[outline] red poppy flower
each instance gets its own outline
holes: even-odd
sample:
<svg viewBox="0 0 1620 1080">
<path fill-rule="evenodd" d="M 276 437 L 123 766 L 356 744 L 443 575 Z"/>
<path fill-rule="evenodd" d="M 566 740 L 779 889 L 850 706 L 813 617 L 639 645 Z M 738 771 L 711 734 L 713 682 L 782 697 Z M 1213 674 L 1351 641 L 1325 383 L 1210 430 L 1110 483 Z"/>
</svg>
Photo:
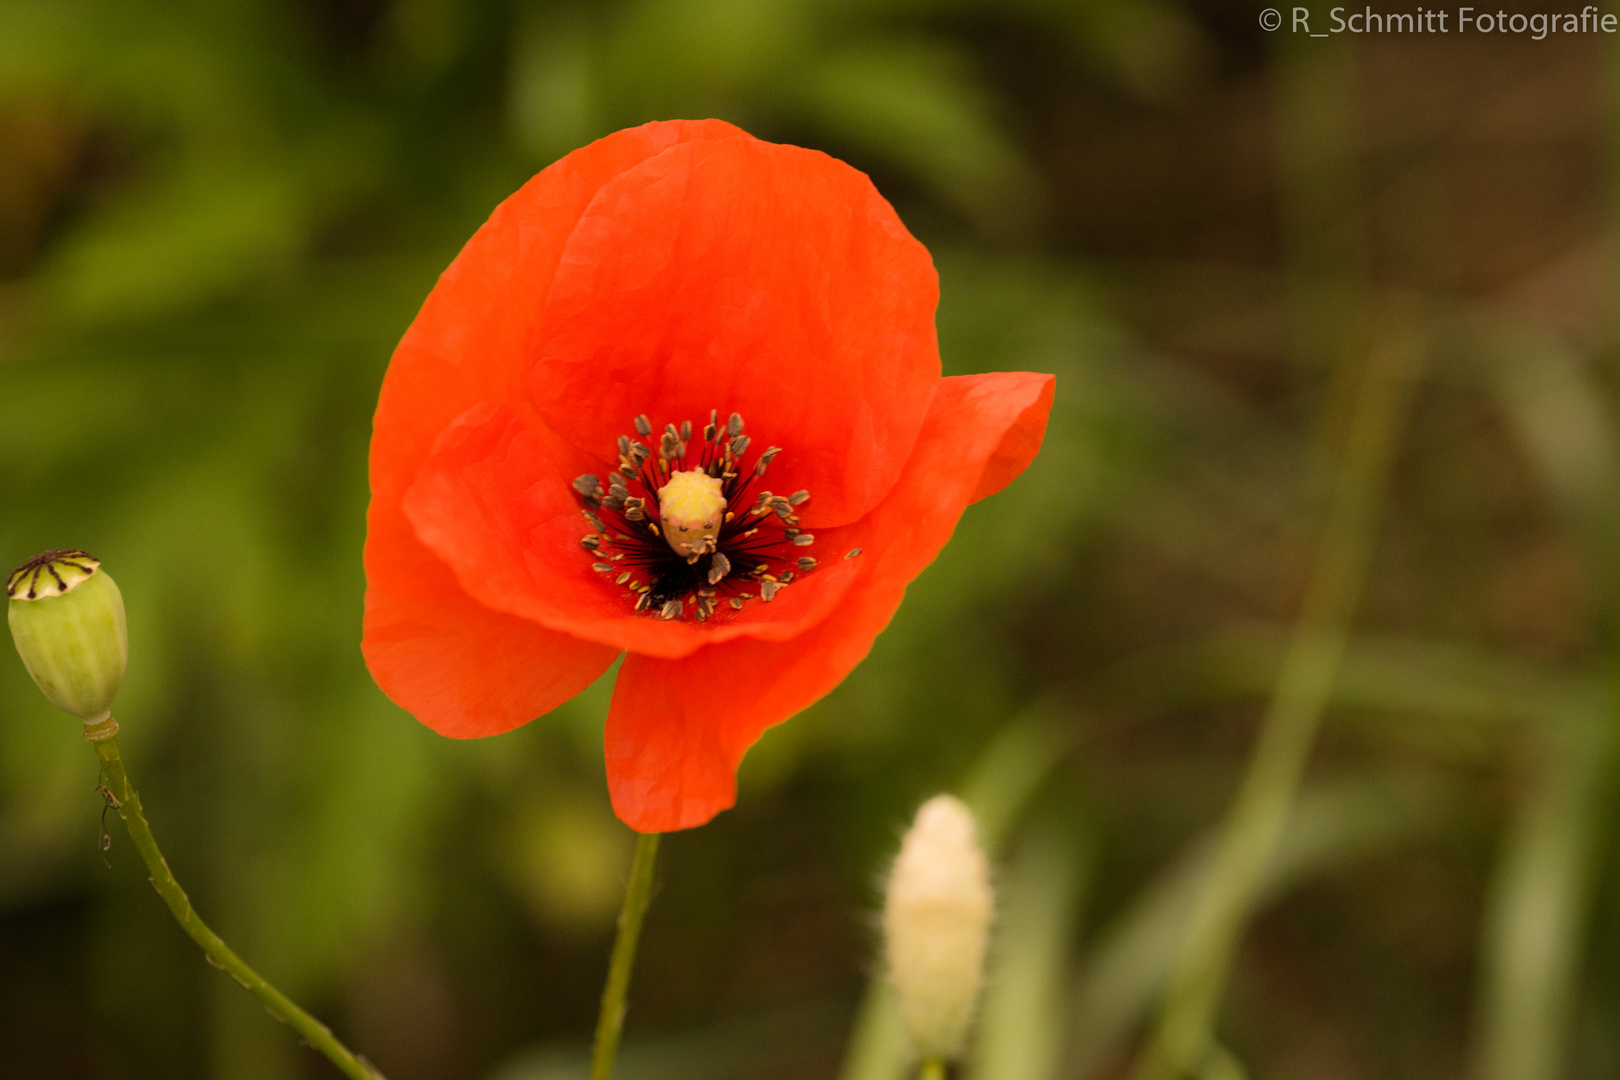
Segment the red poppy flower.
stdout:
<svg viewBox="0 0 1620 1080">
<path fill-rule="evenodd" d="M 936 556 L 966 504 L 1001 489 L 1037 452 L 1052 395 L 1052 376 L 1012 372 L 941 379 L 933 321 L 938 282 L 929 257 L 862 173 L 815 151 L 762 142 L 721 121 L 655 123 L 614 134 L 561 159 L 502 204 L 446 271 L 396 351 L 381 392 L 372 444 L 364 653 L 374 677 L 391 698 L 439 732 L 460 738 L 498 734 L 548 711 L 583 689 L 625 652 L 607 721 L 606 756 L 612 802 L 621 819 L 642 832 L 696 827 L 734 802 L 736 765 L 761 732 L 828 693 L 865 655 L 898 606 L 906 584 Z"/>
</svg>

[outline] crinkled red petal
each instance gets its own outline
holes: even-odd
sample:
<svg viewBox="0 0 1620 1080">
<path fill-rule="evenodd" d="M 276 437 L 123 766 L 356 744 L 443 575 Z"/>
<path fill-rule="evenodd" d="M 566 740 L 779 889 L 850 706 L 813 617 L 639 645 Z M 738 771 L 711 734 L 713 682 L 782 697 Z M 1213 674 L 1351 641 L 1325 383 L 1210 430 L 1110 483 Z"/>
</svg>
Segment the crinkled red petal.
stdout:
<svg viewBox="0 0 1620 1080">
<path fill-rule="evenodd" d="M 605 466 L 593 463 L 539 421 L 529 425 L 505 407 L 482 403 L 469 410 L 443 433 L 404 500 L 407 513 L 421 541 L 451 567 L 465 592 L 486 606 L 580 638 L 647 655 L 677 659 L 707 644 L 747 636 L 786 641 L 826 616 L 856 576 L 855 569 L 835 562 L 783 589 L 772 603 L 750 602 L 739 612 L 724 606 L 707 622 L 667 621 L 634 611 L 634 594 L 614 580 L 622 571 L 597 572 L 592 566 L 607 564 L 581 546 L 580 540 L 591 531 L 569 481 L 585 471 L 605 475 Z"/>
<path fill-rule="evenodd" d="M 1037 447 L 1052 397 L 1053 376 L 1027 373 L 994 373 L 941 380 L 914 450 L 891 496 L 858 523 L 818 535 L 817 546 L 836 558 L 856 546 L 863 552 L 847 564 L 857 568 L 858 579 L 826 618 L 785 643 L 740 639 L 709 646 L 680 660 L 628 655 L 619 674 L 605 732 L 609 789 L 617 815 L 638 831 L 656 832 L 700 826 L 735 802 L 735 768 L 762 732 L 828 693 L 862 660 L 901 602 L 905 587 L 936 555 L 952 533 L 964 507 L 987 483 L 1005 485 L 1014 462 L 1028 463 Z"/>
<path fill-rule="evenodd" d="M 531 345 L 535 359 L 528 384 L 533 401 L 555 430 L 586 452 L 605 454 L 636 415 L 646 412 L 656 425 L 690 419 L 701 427 L 711 409 L 742 414 L 755 447 L 783 446 L 769 480 L 776 491 L 811 490 L 819 526 L 854 522 L 888 493 L 912 449 L 940 372 L 934 326 L 938 281 L 930 258 L 863 174 L 819 152 L 741 137 L 679 145 L 620 174 L 598 193 L 569 240 Z"/>
<path fill-rule="evenodd" d="M 452 420 L 480 401 L 497 401 L 525 409 L 520 390 L 529 340 L 569 237 L 594 195 L 617 175 L 683 141 L 737 138 L 739 130 L 720 121 L 676 121 L 622 131 L 583 148 L 542 172 L 501 205 L 442 276 L 392 358 L 375 417 L 370 472 L 372 491 L 365 555 L 367 579 L 364 650 L 370 670 L 386 694 L 430 726 L 451 735 L 492 735 L 549 710 L 590 682 L 612 658 L 613 649 L 567 637 L 487 608 L 464 595 L 447 568 L 421 545 L 402 511 L 402 500 L 437 437 Z"/>
<path fill-rule="evenodd" d="M 410 535 L 390 538 L 374 532 L 384 542 L 368 547 L 368 572 L 375 581 L 412 583 L 413 591 L 392 593 L 386 621 L 368 616 L 362 651 L 375 680 L 395 702 L 443 735 L 461 738 L 495 735 L 520 725 L 570 699 L 601 675 L 618 655 L 618 650 L 544 628 L 534 622 L 493 611 L 470 598 L 459 586 L 447 567 Z"/>
</svg>

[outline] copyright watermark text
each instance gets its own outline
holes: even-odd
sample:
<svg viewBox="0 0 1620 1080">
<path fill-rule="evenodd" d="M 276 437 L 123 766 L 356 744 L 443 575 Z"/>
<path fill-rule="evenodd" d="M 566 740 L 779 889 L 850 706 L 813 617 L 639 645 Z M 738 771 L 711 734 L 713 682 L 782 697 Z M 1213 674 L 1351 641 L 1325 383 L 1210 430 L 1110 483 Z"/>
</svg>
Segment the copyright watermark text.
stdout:
<svg viewBox="0 0 1620 1080">
<path fill-rule="evenodd" d="M 1620 30 L 1620 18 L 1611 13 L 1601 13 L 1596 6 L 1587 5 L 1578 12 L 1540 12 L 1532 14 L 1496 12 L 1470 7 L 1447 9 L 1427 9 L 1420 7 L 1404 12 L 1375 12 L 1369 5 L 1358 11 L 1336 6 L 1313 27 L 1311 9 L 1293 6 L 1288 20 L 1290 32 L 1325 38 L 1331 34 L 1394 33 L 1402 34 L 1465 33 L 1502 33 L 1527 36 L 1538 41 L 1557 34 L 1615 33 Z M 1280 30 L 1286 20 L 1278 8 L 1265 8 L 1258 14 L 1261 28 L 1269 32 Z"/>
</svg>

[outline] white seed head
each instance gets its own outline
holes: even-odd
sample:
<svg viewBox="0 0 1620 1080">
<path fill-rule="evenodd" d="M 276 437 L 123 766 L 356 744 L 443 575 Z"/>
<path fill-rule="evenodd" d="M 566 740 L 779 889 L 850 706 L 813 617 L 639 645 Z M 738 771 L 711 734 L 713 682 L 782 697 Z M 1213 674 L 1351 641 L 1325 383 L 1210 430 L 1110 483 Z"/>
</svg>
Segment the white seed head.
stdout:
<svg viewBox="0 0 1620 1080">
<path fill-rule="evenodd" d="M 659 510 L 666 540 L 673 551 L 690 559 L 715 549 L 717 536 L 723 523 L 727 503 L 721 478 L 708 475 L 703 469 L 674 472 L 667 483 L 658 490 Z"/>
<path fill-rule="evenodd" d="M 962 801 L 941 794 L 922 805 L 903 842 L 888 883 L 883 922 L 889 980 L 895 989 L 899 1012 L 915 1053 L 922 1058 L 953 1058 L 961 1051 L 983 979 L 984 960 L 994 906 L 986 858 L 978 846 L 974 819 Z"/>
</svg>

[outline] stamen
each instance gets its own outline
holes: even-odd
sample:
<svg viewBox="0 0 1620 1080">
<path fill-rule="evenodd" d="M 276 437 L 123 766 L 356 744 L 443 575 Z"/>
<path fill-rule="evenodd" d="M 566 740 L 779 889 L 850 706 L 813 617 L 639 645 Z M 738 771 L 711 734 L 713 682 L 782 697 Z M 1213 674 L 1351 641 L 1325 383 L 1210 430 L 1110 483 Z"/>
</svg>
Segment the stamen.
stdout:
<svg viewBox="0 0 1620 1080">
<path fill-rule="evenodd" d="M 801 530 L 794 509 L 809 500 L 810 491 L 800 490 L 787 497 L 750 489 L 754 481 L 782 450 L 772 445 L 751 464 L 745 459 L 752 445 L 740 413 L 731 413 L 723 425 L 715 408 L 702 428 L 701 453 L 689 445 L 696 424 L 689 419 L 664 424 L 654 448 L 627 435 L 616 438 L 617 466 L 605 477 L 585 473 L 571 483 L 594 533 L 581 538 L 582 547 L 597 557 L 592 570 L 607 574 L 633 599 L 633 610 L 672 620 L 690 616 L 699 622 L 744 609 L 748 600 L 772 601 L 783 586 L 816 567 L 816 559 L 791 553 L 791 547 L 810 547 L 815 537 Z M 648 415 L 635 417 L 635 434 L 650 441 L 654 428 Z"/>
</svg>

